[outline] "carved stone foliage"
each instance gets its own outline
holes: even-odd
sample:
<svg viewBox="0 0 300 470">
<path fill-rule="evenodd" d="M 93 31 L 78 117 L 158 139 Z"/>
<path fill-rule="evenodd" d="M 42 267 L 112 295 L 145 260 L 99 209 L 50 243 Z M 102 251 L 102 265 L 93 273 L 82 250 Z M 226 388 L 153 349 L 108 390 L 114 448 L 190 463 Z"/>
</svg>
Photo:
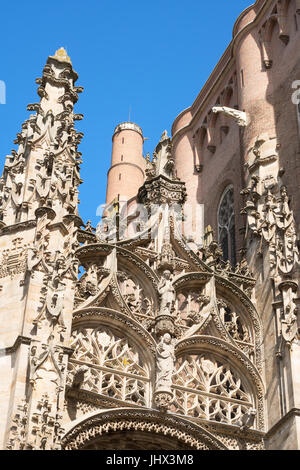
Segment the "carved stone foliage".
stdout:
<svg viewBox="0 0 300 470">
<path fill-rule="evenodd" d="M 37 404 L 35 411 L 30 416 L 28 411 L 29 406 L 25 399 L 17 408 L 18 410 L 13 419 L 7 446 L 8 450 L 61 450 L 61 440 L 65 432 L 61 425 L 62 416 L 59 412 L 55 412 L 55 407 L 51 401 L 47 393 L 44 393 L 41 397 Z M 30 426 L 30 434 L 27 432 Z"/>
<path fill-rule="evenodd" d="M 107 328 L 99 327 L 95 329 L 79 328 L 73 332 L 71 345 L 75 350 L 74 354 L 69 364 L 69 369 L 68 382 L 70 386 L 79 386 L 86 390 L 109 396 L 119 400 L 133 402 L 140 405 L 146 405 L 149 401 L 149 375 L 148 366 L 144 362 L 141 354 L 134 346 L 130 344 L 126 338 L 121 338 Z M 79 382 L 80 373 L 82 377 Z"/>
<path fill-rule="evenodd" d="M 61 440 L 65 432 L 61 425 L 62 415 L 58 412 L 54 412 L 54 407 L 49 398 L 48 394 L 45 393 L 38 402 L 36 410 L 32 416 L 33 425 L 31 431 L 31 438 L 28 443 L 28 449 L 54 450 L 60 450 L 61 446 Z"/>
<path fill-rule="evenodd" d="M 7 450 L 24 450 L 26 447 L 26 440 L 28 416 L 28 405 L 26 401 L 27 400 L 23 400 L 21 404 L 17 406 L 17 411 L 15 415 L 12 420 L 12 425 L 11 425 L 9 437 L 7 445 Z"/>
<path fill-rule="evenodd" d="M 248 410 L 253 407 L 253 399 L 250 392 L 246 389 L 244 384 L 238 373 L 235 372 L 229 364 L 216 359 L 210 355 L 185 355 L 178 360 L 176 364 L 176 371 L 173 376 L 174 403 L 172 407 L 173 411 L 189 416 L 230 424 L 237 424 Z"/>
</svg>

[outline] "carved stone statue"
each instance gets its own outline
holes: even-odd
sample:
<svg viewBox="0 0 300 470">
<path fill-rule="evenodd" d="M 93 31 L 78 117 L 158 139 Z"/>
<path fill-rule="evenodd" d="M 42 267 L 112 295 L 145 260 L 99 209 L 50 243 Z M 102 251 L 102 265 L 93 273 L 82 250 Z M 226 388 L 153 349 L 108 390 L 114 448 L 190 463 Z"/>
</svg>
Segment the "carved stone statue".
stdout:
<svg viewBox="0 0 300 470">
<path fill-rule="evenodd" d="M 163 273 L 163 277 L 158 286 L 158 291 L 160 295 L 161 300 L 160 309 L 160 314 L 164 314 L 171 315 L 173 310 L 175 301 L 175 290 L 172 283 L 172 276 L 170 270 L 165 270 Z"/>
<path fill-rule="evenodd" d="M 167 270 L 170 268 L 174 268 L 174 262 L 175 254 L 170 243 L 166 242 L 162 245 L 160 256 L 159 254 L 159 268 L 163 270 L 163 269 Z"/>
<path fill-rule="evenodd" d="M 157 369 L 156 378 L 156 392 L 161 391 L 170 391 L 172 383 L 172 376 L 174 371 L 175 357 L 174 350 L 174 346 L 172 343 L 172 339 L 170 333 L 165 333 L 162 337 L 157 347 L 156 354 L 156 365 Z"/>
</svg>

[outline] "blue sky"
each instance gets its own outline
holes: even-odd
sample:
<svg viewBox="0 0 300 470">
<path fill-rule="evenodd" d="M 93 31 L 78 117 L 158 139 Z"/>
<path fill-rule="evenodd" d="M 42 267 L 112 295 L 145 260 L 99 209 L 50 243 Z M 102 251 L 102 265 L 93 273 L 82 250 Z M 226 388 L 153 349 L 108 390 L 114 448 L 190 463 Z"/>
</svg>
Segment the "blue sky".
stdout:
<svg viewBox="0 0 300 470">
<path fill-rule="evenodd" d="M 65 47 L 79 76 L 77 84 L 83 86 L 85 90 L 76 106 L 76 112 L 85 114 L 84 120 L 76 123 L 76 128 L 85 134 L 79 150 L 84 154 L 81 175 L 84 182 L 80 187 L 80 214 L 85 222 L 90 217 L 94 225 L 99 222 L 96 212 L 97 207 L 105 202 L 106 178 L 111 156 L 111 139 L 114 128 L 118 123 L 128 120 L 131 106 L 131 119 L 143 128 L 144 136 L 149 138 L 143 149 L 152 153 L 162 133 L 166 129 L 170 132 L 173 121 L 180 112 L 191 105 L 232 38 L 233 24 L 240 13 L 251 4 L 251 0 L 216 0 L 208 2 L 201 0 L 147 0 L 108 1 L 98 0 L 54 0 L 41 2 L 34 0 L 15 0 L 1 4 L 1 56 L 0 79 L 6 83 L 6 105 L 0 104 L 0 155 L 1 173 L 6 155 L 15 147 L 13 141 L 23 122 L 29 115 L 26 109 L 28 103 L 37 102 L 35 78 L 40 77 L 48 56 L 53 54 L 61 45 Z"/>
</svg>

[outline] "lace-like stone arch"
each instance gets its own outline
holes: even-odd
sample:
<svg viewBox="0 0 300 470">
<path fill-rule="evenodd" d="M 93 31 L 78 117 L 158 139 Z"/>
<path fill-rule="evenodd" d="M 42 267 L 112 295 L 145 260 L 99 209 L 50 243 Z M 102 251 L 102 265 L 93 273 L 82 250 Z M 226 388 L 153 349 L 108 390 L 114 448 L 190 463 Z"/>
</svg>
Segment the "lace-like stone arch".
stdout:
<svg viewBox="0 0 300 470">
<path fill-rule="evenodd" d="M 70 346 L 75 350 L 69 362 L 68 385 L 71 387 L 79 388 L 125 402 L 128 402 L 143 406 L 150 406 L 150 368 L 143 353 L 132 341 L 116 332 L 113 328 L 103 325 L 95 327 L 77 325 L 72 334 Z"/>
<path fill-rule="evenodd" d="M 185 415 L 190 417 L 234 425 L 239 425 L 244 414 L 255 408 L 255 398 L 247 380 L 243 378 L 233 365 L 219 355 L 212 354 L 211 352 L 206 351 L 198 354 L 187 353 L 178 358 L 176 365 L 176 371 L 173 376 L 173 381 L 174 401 L 172 407 L 173 412 Z"/>
<path fill-rule="evenodd" d="M 153 448 L 164 450 L 170 450 L 170 442 L 173 442 L 172 449 L 177 450 L 185 449 L 189 450 L 227 450 L 226 446 L 209 432 L 198 425 L 176 416 L 168 415 L 164 415 L 154 410 L 149 410 L 127 409 L 126 408 L 107 411 L 88 417 L 74 426 L 66 435 L 63 439 L 62 445 L 65 450 L 108 449 L 100 443 L 102 438 L 106 439 L 107 436 L 122 432 L 123 450 L 132 450 L 136 449 L 153 450 Z M 142 441 L 141 446 L 129 447 L 135 438 Z M 129 444 L 125 443 L 129 439 Z"/>
</svg>

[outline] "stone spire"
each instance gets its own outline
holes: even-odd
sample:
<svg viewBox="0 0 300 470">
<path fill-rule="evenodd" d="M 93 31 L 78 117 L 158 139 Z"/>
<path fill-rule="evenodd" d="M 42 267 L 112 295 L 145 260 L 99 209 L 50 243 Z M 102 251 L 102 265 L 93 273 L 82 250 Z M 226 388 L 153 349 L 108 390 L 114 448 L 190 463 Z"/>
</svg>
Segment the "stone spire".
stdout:
<svg viewBox="0 0 300 470">
<path fill-rule="evenodd" d="M 37 91 L 41 102 L 29 104 L 27 110 L 35 112 L 24 123 L 15 141 L 19 146 L 17 151 L 13 150 L 11 154 L 7 156 L 3 174 L 0 183 L 0 215 L 1 225 L 6 226 L 34 219 L 36 209 L 43 206 L 51 207 L 56 213 L 56 217 L 64 215 L 77 213 L 77 188 L 80 183 L 79 168 L 81 161 L 81 155 L 77 149 L 83 134 L 77 133 L 74 127 L 74 121 L 83 119 L 81 114 L 74 114 L 73 108 L 78 99 L 78 94 L 83 89 L 74 85 L 78 77 L 72 67 L 71 62 L 64 49 L 59 49 L 53 57 L 49 57 L 41 78 L 35 80 L 39 87 Z"/>
<path fill-rule="evenodd" d="M 78 215 L 78 187 L 81 182 L 79 172 L 81 157 L 78 147 L 83 135 L 75 130 L 74 121 L 83 119 L 83 115 L 74 113 L 74 105 L 83 89 L 74 85 L 78 77 L 65 50 L 61 48 L 54 55 L 49 57 L 43 71 L 42 77 L 37 79 L 39 102 L 28 105 L 28 110 L 34 112 L 24 124 L 15 142 L 19 148 L 7 156 L 3 174 L 0 183 L 0 259 L 1 266 L 0 319 L 2 325 L 10 315 L 9 327 L 1 333 L 0 340 L 16 358 L 13 382 L 6 388 L 11 390 L 10 409 L 4 412 L 7 416 L 6 441 L 7 448 L 50 449 L 56 448 L 60 437 L 66 366 L 69 352 L 68 348 L 74 302 L 74 293 L 78 268 L 75 252 L 78 245 L 77 231 L 82 222 Z M 24 433 L 18 423 L 19 415 L 26 424 Z M 29 372 L 30 380 L 26 387 L 24 378 Z"/>
</svg>

